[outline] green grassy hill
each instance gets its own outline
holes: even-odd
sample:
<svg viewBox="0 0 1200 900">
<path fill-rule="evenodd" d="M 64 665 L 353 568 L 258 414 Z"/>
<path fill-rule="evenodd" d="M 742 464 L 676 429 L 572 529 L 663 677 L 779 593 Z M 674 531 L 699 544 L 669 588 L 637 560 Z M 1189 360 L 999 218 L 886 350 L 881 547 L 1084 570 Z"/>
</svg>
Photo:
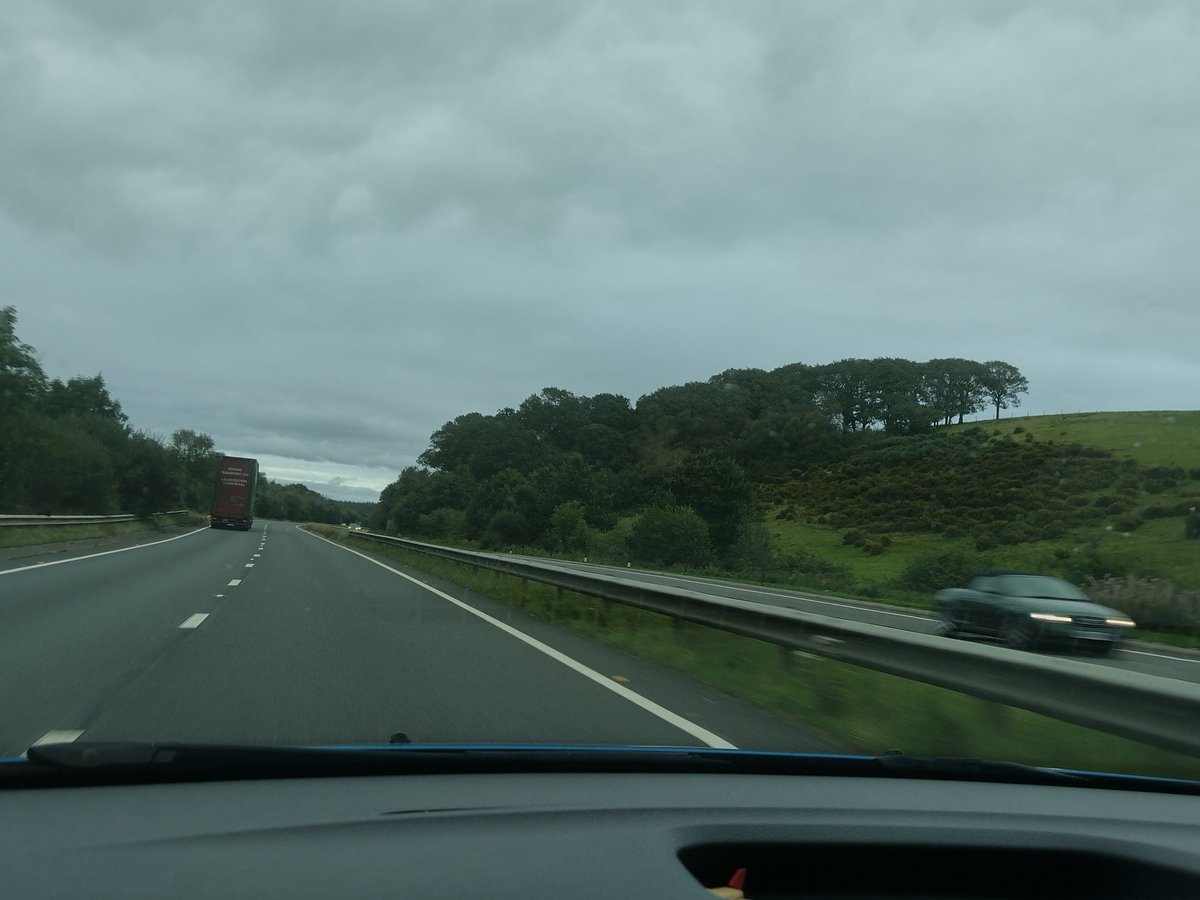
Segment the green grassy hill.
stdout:
<svg viewBox="0 0 1200 900">
<path fill-rule="evenodd" d="M 1029 417 L 954 426 L 931 436 L 879 440 L 841 463 L 808 470 L 778 490 L 767 522 L 780 558 L 795 556 L 802 574 L 797 580 L 869 596 L 901 594 L 913 565 L 939 555 L 955 554 L 962 569 L 1016 568 L 1060 575 L 1079 583 L 1109 574 L 1139 581 L 1140 589 L 1170 581 L 1169 591 L 1200 589 L 1200 540 L 1185 540 L 1185 517 L 1190 506 L 1200 506 L 1200 412 L 1118 412 Z M 814 578 L 802 570 L 814 557 L 828 564 L 826 574 Z"/>
<path fill-rule="evenodd" d="M 1200 466 L 1200 411 L 1144 411 L 1140 412 L 1101 412 L 1007 418 L 992 422 L 983 421 L 950 427 L 947 431 L 960 431 L 977 425 L 1010 433 L 1016 428 L 1022 428 L 1040 441 L 1075 442 L 1111 451 L 1118 457 L 1133 459 L 1142 465 L 1192 468 Z"/>
</svg>

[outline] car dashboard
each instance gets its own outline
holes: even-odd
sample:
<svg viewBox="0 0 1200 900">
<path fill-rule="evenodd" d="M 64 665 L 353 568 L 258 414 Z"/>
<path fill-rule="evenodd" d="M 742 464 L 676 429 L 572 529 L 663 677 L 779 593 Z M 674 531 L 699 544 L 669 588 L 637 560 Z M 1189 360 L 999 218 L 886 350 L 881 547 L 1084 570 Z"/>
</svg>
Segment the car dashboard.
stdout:
<svg viewBox="0 0 1200 900">
<path fill-rule="evenodd" d="M 1200 799 L 1186 795 L 1090 788 L 898 778 L 596 772 L 336 777 L 22 789 L 0 793 L 0 888 L 10 897 L 163 898 L 319 897 L 704 898 L 743 868 L 746 898 L 1200 897 Z"/>
</svg>

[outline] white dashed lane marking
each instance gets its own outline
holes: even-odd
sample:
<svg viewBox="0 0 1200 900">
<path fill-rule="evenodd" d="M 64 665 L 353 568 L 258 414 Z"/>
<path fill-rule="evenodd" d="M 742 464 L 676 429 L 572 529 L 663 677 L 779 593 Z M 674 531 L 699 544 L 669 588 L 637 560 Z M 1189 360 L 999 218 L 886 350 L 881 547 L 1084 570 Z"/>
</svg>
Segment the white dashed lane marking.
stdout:
<svg viewBox="0 0 1200 900">
<path fill-rule="evenodd" d="M 232 579 L 227 586 L 232 587 L 240 585 L 242 579 Z"/>
<path fill-rule="evenodd" d="M 254 567 L 254 563 L 246 563 L 244 567 L 247 568 L 252 568 Z"/>
<path fill-rule="evenodd" d="M 182 623 L 179 627 L 181 629 L 196 629 L 202 622 L 208 618 L 209 614 L 205 613 L 196 613 L 191 616 Z"/>
</svg>

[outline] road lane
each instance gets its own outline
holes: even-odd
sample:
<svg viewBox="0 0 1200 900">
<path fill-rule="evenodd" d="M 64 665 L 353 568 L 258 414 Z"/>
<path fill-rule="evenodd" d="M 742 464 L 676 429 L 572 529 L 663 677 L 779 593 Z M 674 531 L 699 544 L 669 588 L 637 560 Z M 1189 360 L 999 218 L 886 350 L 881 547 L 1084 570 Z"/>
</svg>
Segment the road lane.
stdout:
<svg viewBox="0 0 1200 900">
<path fill-rule="evenodd" d="M 705 742 L 596 682 L 619 675 L 648 699 L 721 739 L 740 745 L 813 750 L 835 749 L 791 725 L 694 683 L 483 598 L 468 596 L 468 603 L 593 669 L 596 677 L 585 676 L 444 597 L 289 525 L 274 522 L 248 533 L 207 531 L 165 546 L 23 573 L 0 576 L 0 712 L 0 753 L 17 753 L 50 731 L 81 732 L 84 740 L 172 740 L 295 744 L 381 742 L 399 730 L 422 742 L 623 743 L 697 745 Z M 13 634 L 30 649 L 19 653 Z"/>
<path fill-rule="evenodd" d="M 0 572 L 0 753 L 19 752 L 50 730 L 79 730 L 130 679 L 154 667 L 155 661 L 179 639 L 178 626 L 190 615 L 209 611 L 219 603 L 230 573 L 239 569 L 258 545 L 259 534 L 200 529 L 173 540 L 121 552 L 76 559 L 64 564 L 13 568 Z"/>
</svg>

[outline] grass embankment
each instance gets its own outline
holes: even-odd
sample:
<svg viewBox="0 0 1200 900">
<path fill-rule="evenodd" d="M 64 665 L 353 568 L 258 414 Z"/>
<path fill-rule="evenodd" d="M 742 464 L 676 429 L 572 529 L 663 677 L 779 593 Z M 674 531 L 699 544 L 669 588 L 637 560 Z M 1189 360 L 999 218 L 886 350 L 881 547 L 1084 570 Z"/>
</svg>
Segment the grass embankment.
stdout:
<svg viewBox="0 0 1200 900">
<path fill-rule="evenodd" d="M 1105 582 L 1106 603 L 1133 613 L 1137 604 L 1151 628 L 1133 636 L 1185 646 L 1200 646 L 1200 615 L 1194 615 L 1200 583 L 1200 541 L 1185 539 L 1186 509 L 1200 505 L 1200 412 L 1077 413 L 973 423 L 946 429 L 941 440 L 913 439 L 914 444 L 885 444 L 782 489 L 766 523 L 780 558 L 793 554 L 828 561 L 837 571 L 827 578 L 829 592 L 929 608 L 934 584 L 914 590 L 908 567 L 937 555 L 954 554 L 968 560 L 957 569 L 1016 569 L 1058 575 L 1088 588 L 1094 578 Z M 1147 605 L 1140 601 L 1166 583 L 1174 595 Z M 802 574 L 793 580 L 804 587 L 821 588 L 820 578 Z"/>
<path fill-rule="evenodd" d="M 774 645 L 691 624 L 677 625 L 663 616 L 421 554 L 371 543 L 369 548 L 409 566 L 509 604 L 525 612 L 689 676 L 713 688 L 787 718 L 846 747 L 848 751 L 875 754 L 896 746 L 908 754 L 963 755 L 1044 765 L 1200 779 L 1200 760 L 1058 721 L 1026 711 L 805 654 L 784 652 Z M 327 536 L 353 540 L 340 528 L 314 528 Z"/>
<path fill-rule="evenodd" d="M 147 532 L 161 532 L 173 527 L 206 524 L 208 520 L 206 516 L 189 512 L 186 516 L 154 517 L 142 520 L 112 523 L 51 526 L 16 526 L 0 527 L 0 548 L 12 548 L 67 543 Z"/>
<path fill-rule="evenodd" d="M 1193 467 L 1200 466 L 1200 411 L 1139 411 L 1135 412 L 1099 412 L 1005 418 L 995 422 L 982 421 L 952 426 L 947 430 L 952 432 L 978 426 L 990 429 L 998 428 L 1008 434 L 1018 426 L 1039 441 L 1073 442 L 1110 451 L 1119 458 L 1129 458 L 1145 466 Z"/>
</svg>

